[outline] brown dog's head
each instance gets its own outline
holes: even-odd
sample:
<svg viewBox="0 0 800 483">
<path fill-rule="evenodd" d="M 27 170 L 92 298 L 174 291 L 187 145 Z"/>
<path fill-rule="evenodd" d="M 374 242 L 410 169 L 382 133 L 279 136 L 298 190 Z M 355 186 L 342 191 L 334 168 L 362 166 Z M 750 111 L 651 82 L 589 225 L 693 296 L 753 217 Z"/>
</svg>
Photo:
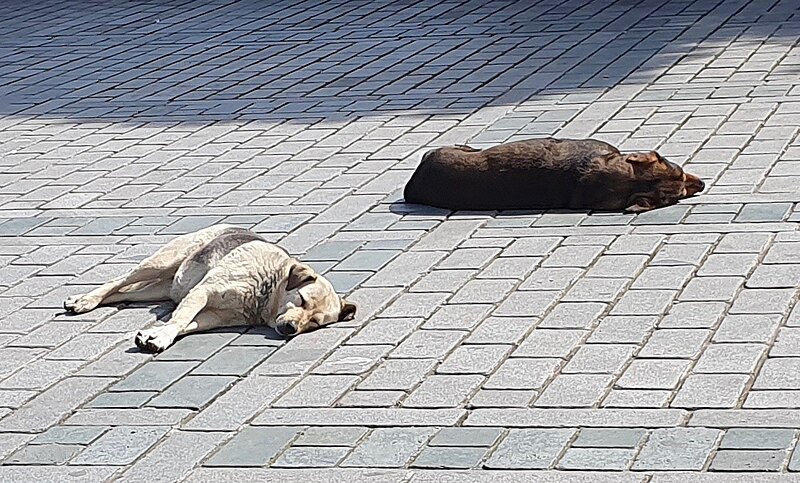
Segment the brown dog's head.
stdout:
<svg viewBox="0 0 800 483">
<path fill-rule="evenodd" d="M 286 279 L 285 296 L 276 318 L 274 328 L 280 335 L 288 337 L 312 330 L 334 322 L 354 319 L 356 311 L 356 306 L 337 295 L 332 285 L 322 275 L 318 274 L 309 266 L 292 258 L 288 263 L 288 274 Z"/>
<path fill-rule="evenodd" d="M 687 173 L 678 165 L 669 161 L 653 151 L 646 153 L 635 153 L 627 155 L 625 159 L 631 166 L 634 174 L 636 187 L 633 194 L 629 198 L 626 212 L 638 213 L 665 206 L 675 204 L 678 200 L 692 196 L 706 188 L 704 182 L 697 176 Z"/>
</svg>

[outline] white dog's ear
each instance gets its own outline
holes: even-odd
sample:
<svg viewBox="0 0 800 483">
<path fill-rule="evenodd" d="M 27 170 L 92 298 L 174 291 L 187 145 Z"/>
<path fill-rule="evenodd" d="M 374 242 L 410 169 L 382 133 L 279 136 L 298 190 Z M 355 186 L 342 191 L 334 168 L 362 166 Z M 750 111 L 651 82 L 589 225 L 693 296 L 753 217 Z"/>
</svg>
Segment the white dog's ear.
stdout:
<svg viewBox="0 0 800 483">
<path fill-rule="evenodd" d="M 286 289 L 288 291 L 296 289 L 315 281 L 317 277 L 317 275 L 311 267 L 295 260 L 290 267 L 289 272 Z"/>
<path fill-rule="evenodd" d="M 341 307 L 338 319 L 338 321 L 346 321 L 353 320 L 355 316 L 357 309 L 356 305 L 347 301 L 340 297 L 340 305 Z"/>
</svg>

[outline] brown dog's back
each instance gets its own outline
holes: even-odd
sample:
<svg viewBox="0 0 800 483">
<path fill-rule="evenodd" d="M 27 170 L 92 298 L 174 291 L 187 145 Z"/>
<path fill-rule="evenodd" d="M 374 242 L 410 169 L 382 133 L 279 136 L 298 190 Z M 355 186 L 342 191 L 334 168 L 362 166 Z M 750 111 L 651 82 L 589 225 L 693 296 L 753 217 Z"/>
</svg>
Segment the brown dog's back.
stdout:
<svg viewBox="0 0 800 483">
<path fill-rule="evenodd" d="M 444 147 L 427 152 L 403 191 L 406 202 L 424 204 L 451 209 L 497 210 L 502 209 L 532 209 L 601 207 L 597 205 L 615 189 L 613 182 L 598 182 L 615 171 L 613 161 L 619 157 L 619 151 L 609 144 L 594 140 L 564 140 L 545 138 L 508 143 L 483 150 L 462 146 Z"/>
</svg>

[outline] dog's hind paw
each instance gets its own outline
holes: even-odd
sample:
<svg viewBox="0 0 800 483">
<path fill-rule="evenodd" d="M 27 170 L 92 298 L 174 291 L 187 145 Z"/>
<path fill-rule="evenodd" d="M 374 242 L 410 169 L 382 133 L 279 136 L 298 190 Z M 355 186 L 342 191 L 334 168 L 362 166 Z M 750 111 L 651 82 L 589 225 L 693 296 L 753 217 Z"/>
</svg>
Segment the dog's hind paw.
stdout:
<svg viewBox="0 0 800 483">
<path fill-rule="evenodd" d="M 152 352 L 161 352 L 171 345 L 175 338 L 171 331 L 167 327 L 163 326 L 138 331 L 135 337 L 135 343 L 140 349 Z"/>
<path fill-rule="evenodd" d="M 73 296 L 66 299 L 63 304 L 64 309 L 70 312 L 77 314 L 85 313 L 91 311 L 99 305 L 100 301 L 99 299 L 85 295 L 79 295 L 77 296 Z"/>
</svg>

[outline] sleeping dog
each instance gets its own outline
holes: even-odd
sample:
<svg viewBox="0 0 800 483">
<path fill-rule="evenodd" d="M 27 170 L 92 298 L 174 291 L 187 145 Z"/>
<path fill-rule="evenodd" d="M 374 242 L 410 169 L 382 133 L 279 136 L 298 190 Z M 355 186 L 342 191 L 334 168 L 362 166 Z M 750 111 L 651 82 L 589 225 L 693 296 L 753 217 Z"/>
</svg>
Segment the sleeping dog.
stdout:
<svg viewBox="0 0 800 483">
<path fill-rule="evenodd" d="M 74 313 L 88 312 L 101 304 L 171 300 L 178 304 L 168 324 L 137 332 L 135 344 L 143 349 L 158 352 L 170 346 L 179 335 L 233 325 L 268 325 L 284 336 L 293 336 L 334 322 L 353 319 L 356 311 L 355 305 L 338 296 L 329 282 L 310 267 L 289 256 L 285 251 L 251 231 L 230 225 L 216 225 L 196 232 L 177 237 L 125 275 L 109 282 L 86 294 L 70 298 L 64 302 L 65 309 Z"/>
<path fill-rule="evenodd" d="M 654 151 L 642 153 L 622 154 L 614 147 L 602 141 L 543 138 L 508 143 L 481 150 L 465 146 L 442 147 L 427 152 L 404 189 L 404 201 L 456 210 L 550 209 L 570 209 L 619 210 L 637 213 L 672 204 L 702 191 L 705 185 L 699 177 L 685 172 L 680 166 L 667 160 Z"/>
</svg>

